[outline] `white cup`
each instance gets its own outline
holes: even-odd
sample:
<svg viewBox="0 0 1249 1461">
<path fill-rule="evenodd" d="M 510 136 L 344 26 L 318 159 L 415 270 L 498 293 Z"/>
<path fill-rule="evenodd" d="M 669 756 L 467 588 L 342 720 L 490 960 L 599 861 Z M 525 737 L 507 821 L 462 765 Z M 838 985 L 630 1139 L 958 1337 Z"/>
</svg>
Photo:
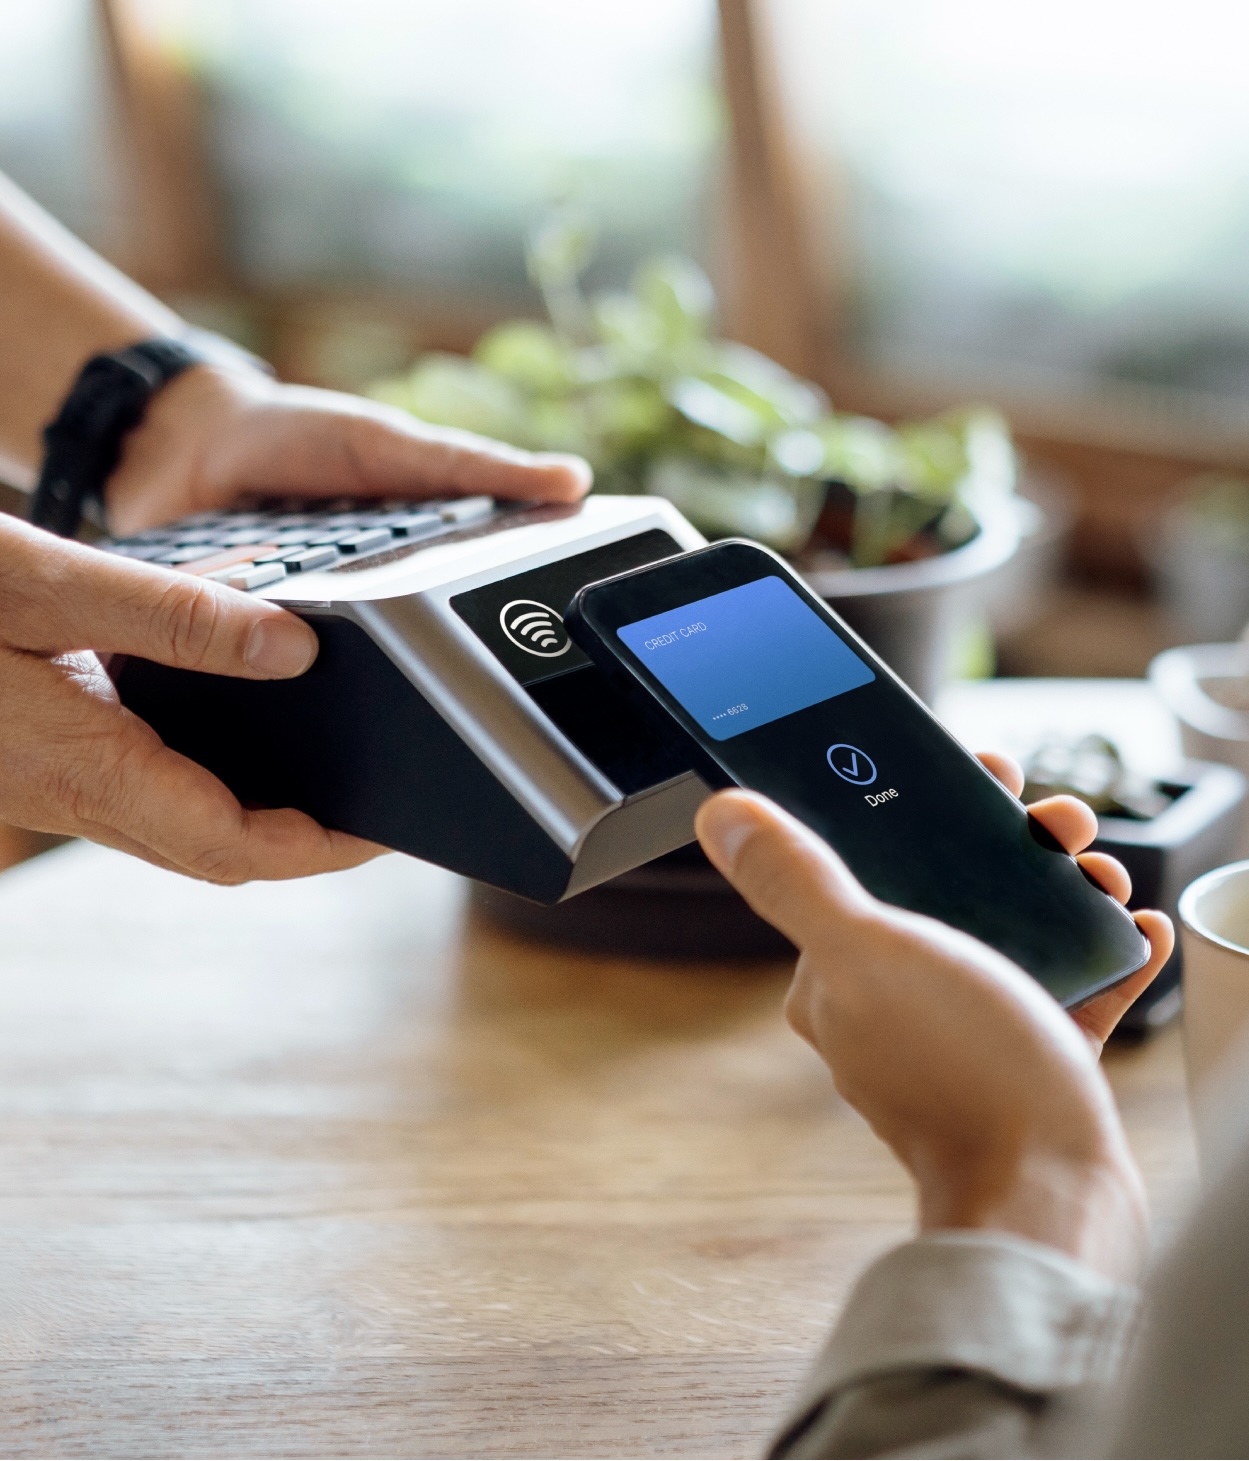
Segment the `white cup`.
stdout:
<svg viewBox="0 0 1249 1461">
<path fill-rule="evenodd" d="M 1156 656 L 1149 666 L 1149 679 L 1155 691 L 1178 721 L 1185 755 L 1192 758 L 1226 763 L 1249 773 L 1249 710 L 1244 705 L 1249 679 L 1249 641 L 1188 645 L 1169 649 Z"/>
<path fill-rule="evenodd" d="M 1179 901 L 1184 968 L 1184 1044 L 1190 1100 L 1201 1168 L 1206 1179 L 1214 1175 L 1245 1134 L 1249 1084 L 1249 861 L 1240 861 L 1204 874 L 1185 889 Z"/>
</svg>

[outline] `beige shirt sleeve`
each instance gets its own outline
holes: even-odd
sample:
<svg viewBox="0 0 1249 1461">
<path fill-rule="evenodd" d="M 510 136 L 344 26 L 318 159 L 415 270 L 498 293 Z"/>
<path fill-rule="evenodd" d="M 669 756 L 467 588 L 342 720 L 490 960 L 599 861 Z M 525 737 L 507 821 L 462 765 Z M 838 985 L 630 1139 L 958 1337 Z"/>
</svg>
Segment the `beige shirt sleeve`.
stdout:
<svg viewBox="0 0 1249 1461">
<path fill-rule="evenodd" d="M 882 1256 L 859 1280 L 791 1418 L 771 1451 L 781 1457 L 902 1456 L 946 1457 L 1090 1455 L 1105 1433 L 1106 1392 L 1123 1365 L 1138 1306 L 1137 1291 L 1114 1284 L 1055 1250 L 1004 1234 L 948 1230 L 927 1234 Z"/>
<path fill-rule="evenodd" d="M 1092 1454 L 1120 1457 L 1249 1457 L 1249 1150 L 1247 1146 L 1212 1184 L 1193 1220 L 1161 1263 L 1147 1287 L 1139 1348 L 1115 1398 L 1106 1449 Z M 1249 1110 L 1248 1089 L 1239 1094 L 1234 1117 L 1239 1125 Z"/>
</svg>

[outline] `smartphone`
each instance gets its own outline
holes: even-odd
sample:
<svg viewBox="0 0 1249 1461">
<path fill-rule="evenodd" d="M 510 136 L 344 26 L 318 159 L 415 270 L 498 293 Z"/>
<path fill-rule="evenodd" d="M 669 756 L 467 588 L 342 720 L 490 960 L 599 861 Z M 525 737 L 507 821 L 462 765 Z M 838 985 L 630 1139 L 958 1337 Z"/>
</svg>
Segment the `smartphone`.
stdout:
<svg viewBox="0 0 1249 1461">
<path fill-rule="evenodd" d="M 867 889 L 886 902 L 934 917 L 983 941 L 1022 966 L 1069 1009 L 1078 1005 L 1144 966 L 1149 944 L 1126 911 L 1099 887 L 902 682 L 777 556 L 752 542 L 728 540 L 588 585 L 576 595 L 565 619 L 570 635 L 632 699 L 661 710 L 668 733 L 683 736 L 691 762 L 711 785 L 757 789 L 798 818 L 833 846 Z"/>
</svg>

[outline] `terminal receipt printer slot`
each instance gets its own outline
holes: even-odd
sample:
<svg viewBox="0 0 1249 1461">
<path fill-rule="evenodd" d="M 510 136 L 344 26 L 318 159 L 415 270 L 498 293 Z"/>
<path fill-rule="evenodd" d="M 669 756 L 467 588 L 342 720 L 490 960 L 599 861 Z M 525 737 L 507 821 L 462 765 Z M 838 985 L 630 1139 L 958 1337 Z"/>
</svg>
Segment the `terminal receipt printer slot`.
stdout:
<svg viewBox="0 0 1249 1461">
<path fill-rule="evenodd" d="M 540 902 L 554 903 L 691 841 L 693 814 L 708 792 L 680 755 L 621 699 L 563 630 L 561 612 L 581 585 L 703 544 L 703 539 L 670 504 L 658 498 L 595 496 L 574 507 L 503 506 L 487 521 L 445 540 L 401 546 L 375 559 L 292 576 L 258 592 L 307 618 L 322 641 L 317 661 L 303 677 L 286 681 L 246 681 L 176 670 L 133 659 L 114 669 L 120 697 L 174 748 L 214 771 L 246 803 L 301 808 L 322 822 Z"/>
</svg>

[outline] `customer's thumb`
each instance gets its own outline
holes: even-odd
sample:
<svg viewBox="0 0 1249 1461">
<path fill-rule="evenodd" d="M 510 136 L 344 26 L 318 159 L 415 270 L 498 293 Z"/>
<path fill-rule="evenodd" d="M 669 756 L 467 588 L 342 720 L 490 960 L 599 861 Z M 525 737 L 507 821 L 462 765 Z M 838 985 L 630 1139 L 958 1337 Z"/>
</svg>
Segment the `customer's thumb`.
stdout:
<svg viewBox="0 0 1249 1461">
<path fill-rule="evenodd" d="M 803 949 L 840 917 L 870 912 L 874 902 L 838 857 L 816 834 L 774 804 L 754 793 L 734 790 L 714 795 L 699 809 L 694 828 L 709 859 L 757 913 Z"/>
</svg>

